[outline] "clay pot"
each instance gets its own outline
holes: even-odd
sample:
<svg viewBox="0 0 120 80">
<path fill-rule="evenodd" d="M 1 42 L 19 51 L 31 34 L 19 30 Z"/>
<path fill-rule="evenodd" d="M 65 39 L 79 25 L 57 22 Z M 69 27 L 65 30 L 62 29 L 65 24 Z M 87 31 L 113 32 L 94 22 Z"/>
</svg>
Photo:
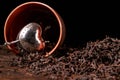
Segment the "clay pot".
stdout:
<svg viewBox="0 0 120 80">
<path fill-rule="evenodd" d="M 52 8 L 48 5 L 40 2 L 36 2 L 32 1 L 34 2 L 27 2 L 22 4 L 18 6 L 13 10 L 11 12 L 8 16 L 5 23 L 4 28 L 4 34 L 5 42 L 8 42 L 15 41 L 18 34 L 23 27 L 27 24 L 31 22 L 35 22 L 41 25 L 42 26 L 43 34 L 42 32 L 43 36 L 44 40 L 50 41 L 50 43 L 54 44 L 51 49 L 48 49 L 46 53 L 47 53 L 46 56 L 48 56 L 54 52 L 63 42 L 65 37 L 65 26 L 63 20 L 59 14 Z M 7 45 L 9 49 L 13 51 L 14 53 L 18 54 L 21 52 L 16 48 L 16 44 L 10 44 L 12 45 Z M 49 27 L 51 28 L 46 31 L 43 31 L 48 27 Z M 47 44 L 46 47 L 47 49 Z"/>
</svg>

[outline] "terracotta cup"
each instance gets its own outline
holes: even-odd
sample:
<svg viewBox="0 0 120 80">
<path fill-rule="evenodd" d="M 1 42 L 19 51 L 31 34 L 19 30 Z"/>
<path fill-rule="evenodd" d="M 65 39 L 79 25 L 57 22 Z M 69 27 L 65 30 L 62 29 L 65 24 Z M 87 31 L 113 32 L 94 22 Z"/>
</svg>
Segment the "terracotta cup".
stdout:
<svg viewBox="0 0 120 80">
<path fill-rule="evenodd" d="M 31 22 L 35 22 L 41 25 L 42 26 L 43 34 L 42 32 L 44 40 L 49 41 L 53 44 L 52 48 L 46 49 L 47 50 L 46 55 L 47 56 L 51 55 L 63 42 L 65 37 L 65 26 L 62 18 L 61 17 L 53 8 L 46 4 L 39 2 L 31 1 L 33 2 L 27 2 L 22 4 L 18 6 L 14 9 L 11 12 L 8 16 L 5 23 L 4 28 L 4 36 L 5 42 L 8 42 L 15 41 L 18 34 L 21 29 L 27 24 Z M 16 48 L 16 44 L 10 44 L 12 45 L 7 45 L 8 48 L 14 52 L 14 53 L 18 54 L 21 52 Z M 49 26 L 50 29 L 46 30 Z M 48 48 L 47 44 L 46 47 L 47 48 Z"/>
</svg>

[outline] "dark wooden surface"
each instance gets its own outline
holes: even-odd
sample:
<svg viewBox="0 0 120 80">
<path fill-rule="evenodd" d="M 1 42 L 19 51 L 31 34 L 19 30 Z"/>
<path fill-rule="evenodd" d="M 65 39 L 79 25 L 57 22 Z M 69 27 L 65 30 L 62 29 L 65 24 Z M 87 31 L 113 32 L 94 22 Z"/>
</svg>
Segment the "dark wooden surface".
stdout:
<svg viewBox="0 0 120 80">
<path fill-rule="evenodd" d="M 15 67 L 11 67 L 10 64 L 13 58 L 14 57 L 16 56 L 5 47 L 1 47 L 0 45 L 0 80 L 46 80 L 45 77 L 39 76 L 35 76 L 30 73 L 25 71 L 25 68 Z"/>
</svg>

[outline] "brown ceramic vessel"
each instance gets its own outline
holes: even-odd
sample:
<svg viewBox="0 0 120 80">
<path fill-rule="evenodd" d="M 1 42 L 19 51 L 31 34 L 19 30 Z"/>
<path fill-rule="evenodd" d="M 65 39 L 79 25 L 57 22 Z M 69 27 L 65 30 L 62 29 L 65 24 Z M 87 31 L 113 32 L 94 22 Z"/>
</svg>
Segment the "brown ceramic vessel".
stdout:
<svg viewBox="0 0 120 80">
<path fill-rule="evenodd" d="M 35 22 L 41 25 L 43 30 L 43 31 L 42 35 L 43 37 L 46 41 L 50 41 L 50 43 L 54 44 L 51 49 L 47 50 L 46 55 L 44 56 L 48 56 L 51 55 L 58 47 L 59 49 L 59 46 L 63 43 L 65 36 L 65 26 L 63 20 L 59 14 L 51 7 L 48 5 L 44 3 L 32 1 L 33 2 L 27 2 L 22 4 L 18 6 L 13 10 L 11 12 L 8 16 L 5 22 L 4 29 L 4 34 L 5 42 L 8 42 L 15 41 L 18 34 L 23 27 L 27 24 L 31 22 Z M 14 52 L 14 53 L 18 54 L 21 52 L 16 48 L 16 44 L 10 44 L 12 45 L 7 45 L 8 48 Z M 46 31 L 46 29 L 47 27 L 49 27 L 51 28 Z M 46 46 L 47 48 L 47 45 Z"/>
</svg>

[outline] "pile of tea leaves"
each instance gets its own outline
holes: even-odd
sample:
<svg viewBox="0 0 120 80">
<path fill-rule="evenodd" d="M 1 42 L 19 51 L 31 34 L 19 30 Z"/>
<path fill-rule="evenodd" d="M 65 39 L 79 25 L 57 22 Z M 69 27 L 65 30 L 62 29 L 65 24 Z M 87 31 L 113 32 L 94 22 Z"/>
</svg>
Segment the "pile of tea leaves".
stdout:
<svg viewBox="0 0 120 80">
<path fill-rule="evenodd" d="M 44 57 L 40 52 L 33 53 L 21 52 L 22 56 L 16 56 L 16 58 L 13 58 L 13 63 L 12 61 L 11 66 L 18 66 L 22 68 L 24 67 L 29 72 L 30 72 L 35 75 L 40 76 L 42 75 L 43 76 L 47 77 L 47 79 L 52 80 L 120 80 L 120 40 L 116 38 L 106 37 L 105 39 L 101 40 L 97 40 L 93 42 L 92 41 L 87 43 L 86 46 L 81 49 L 82 48 L 75 48 L 64 46 L 63 46 L 55 52 L 55 53 L 48 57 Z"/>
</svg>

